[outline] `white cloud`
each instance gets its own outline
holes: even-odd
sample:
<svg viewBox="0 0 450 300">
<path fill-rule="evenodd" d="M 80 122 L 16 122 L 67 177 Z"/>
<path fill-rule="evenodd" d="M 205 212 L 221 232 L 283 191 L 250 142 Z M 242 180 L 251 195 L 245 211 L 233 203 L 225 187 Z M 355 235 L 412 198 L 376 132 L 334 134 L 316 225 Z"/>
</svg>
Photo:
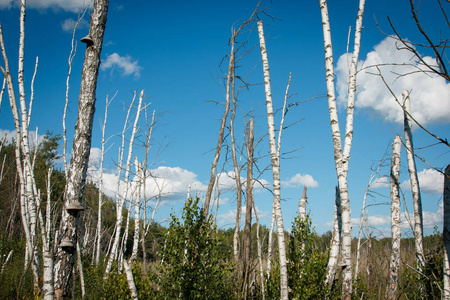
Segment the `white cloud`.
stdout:
<svg viewBox="0 0 450 300">
<path fill-rule="evenodd" d="M 42 9 L 46 9 L 51 8 L 57 10 L 59 9 L 62 10 L 76 13 L 88 6 L 91 7 L 93 0 L 27 0 L 27 8 Z M 7 8 L 18 7 L 20 2 L 19 0 L 0 0 L 0 8 Z"/>
<path fill-rule="evenodd" d="M 61 24 L 63 31 L 67 32 L 72 33 L 77 22 L 77 21 L 71 18 L 67 18 L 69 19 L 64 20 Z M 89 24 L 86 20 L 82 19 L 81 19 L 77 27 L 77 29 L 82 29 L 89 28 Z"/>
<path fill-rule="evenodd" d="M 444 178 L 443 174 L 435 170 L 431 169 L 425 169 L 418 173 L 419 185 L 421 192 L 425 192 L 430 193 L 439 194 L 443 193 Z M 401 187 L 404 189 L 410 190 L 411 188 L 409 179 L 402 182 Z"/>
<path fill-rule="evenodd" d="M 378 178 L 371 184 L 371 186 L 370 187 L 375 189 L 378 188 L 383 188 L 388 187 L 390 186 L 388 178 L 388 176 L 383 176 Z"/>
<path fill-rule="evenodd" d="M 286 181 L 281 181 L 282 186 L 287 187 L 296 187 L 305 186 L 314 188 L 319 186 L 318 182 L 310 175 L 308 174 L 302 174 L 298 173 Z"/>
<path fill-rule="evenodd" d="M 229 225 L 235 225 L 236 223 L 236 209 L 229 209 L 228 211 L 224 213 L 220 213 L 217 217 L 218 221 L 218 224 L 226 226 Z M 256 210 L 259 220 L 265 219 L 269 217 L 270 216 L 268 212 L 266 211 L 262 211 L 257 207 L 256 206 Z M 240 225 L 242 229 L 243 228 L 245 220 L 246 207 L 245 206 L 241 206 L 241 221 Z M 252 216 L 253 220 L 255 218 L 255 214 L 253 210 L 252 211 Z"/>
<path fill-rule="evenodd" d="M 123 76 L 134 74 L 137 79 L 140 75 L 140 71 L 142 68 L 138 65 L 138 61 L 133 59 L 129 56 L 121 56 L 117 53 L 114 53 L 107 56 L 106 60 L 102 62 L 101 66 L 101 70 L 106 70 L 110 69 L 113 70 L 117 68 Z"/>
<path fill-rule="evenodd" d="M 89 167 L 92 168 L 94 167 L 97 168 L 99 167 L 101 158 L 101 149 L 95 147 L 91 147 L 90 151 L 89 162 Z"/>
<path fill-rule="evenodd" d="M 2 141 L 4 137 L 5 139 L 8 143 L 10 143 L 16 139 L 16 132 L 17 131 L 13 130 L 0 129 L 0 141 Z M 28 138 L 30 147 L 34 147 L 36 143 L 36 131 L 29 131 L 29 135 Z M 44 137 L 44 135 L 40 135 L 38 131 L 37 142 L 39 144 L 43 141 Z"/>
<path fill-rule="evenodd" d="M 412 116 L 423 125 L 431 123 L 449 123 L 450 102 L 445 100 L 450 98 L 450 85 L 440 76 L 420 72 L 400 77 L 396 74 L 405 74 L 417 71 L 419 66 L 414 60 L 410 52 L 405 50 L 397 50 L 394 39 L 387 37 L 379 44 L 374 47 L 374 51 L 368 53 L 365 61 L 360 61 L 358 69 L 379 64 L 406 64 L 402 66 L 379 66 L 386 81 L 398 99 L 402 101 L 401 92 L 406 89 L 411 91 L 410 95 Z M 357 78 L 357 91 L 355 105 L 357 107 L 374 111 L 385 121 L 395 123 L 403 123 L 403 112 L 379 77 L 368 73 L 377 73 L 376 68 L 370 68 L 358 73 Z M 336 67 L 338 100 L 341 105 L 346 103 L 347 93 L 347 85 L 348 63 L 351 59 L 351 54 L 344 54 L 339 59 Z M 435 64 L 432 57 L 424 57 L 428 63 Z"/>
<path fill-rule="evenodd" d="M 177 167 L 159 167 L 150 171 L 151 176 L 147 176 L 146 183 L 146 197 L 151 198 L 160 194 L 164 199 L 177 199 L 184 198 L 187 193 L 189 184 L 191 187 L 191 195 L 196 195 L 197 193 L 205 191 L 207 187 L 202 183 L 197 180 L 197 175 L 190 171 Z M 114 172 L 104 172 L 103 177 L 103 192 L 108 196 L 114 198 L 117 187 L 117 174 Z M 89 169 L 89 175 L 91 180 L 97 183 L 99 180 L 98 170 L 92 164 Z M 100 156 L 96 148 L 91 152 L 94 162 Z M 122 196 L 124 192 L 124 179 L 121 177 L 119 192 Z M 131 191 L 136 187 L 136 182 L 133 181 L 129 189 L 126 197 L 129 198 Z M 131 181 L 136 178 L 132 174 L 129 180 Z"/>
</svg>

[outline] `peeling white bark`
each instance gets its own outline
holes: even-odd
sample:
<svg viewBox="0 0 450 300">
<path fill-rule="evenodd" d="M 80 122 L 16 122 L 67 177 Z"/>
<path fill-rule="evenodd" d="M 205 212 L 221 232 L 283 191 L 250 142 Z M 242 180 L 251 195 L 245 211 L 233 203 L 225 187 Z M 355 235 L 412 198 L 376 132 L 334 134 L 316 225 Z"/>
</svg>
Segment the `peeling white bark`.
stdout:
<svg viewBox="0 0 450 300">
<path fill-rule="evenodd" d="M 450 298 L 450 237 L 450 164 L 445 168 L 444 183 L 443 199 L 444 205 L 444 222 L 443 231 L 444 253 L 444 262 L 443 271 L 444 275 L 443 282 L 443 296 L 442 298 L 446 300 Z"/>
<path fill-rule="evenodd" d="M 362 19 L 364 11 L 365 0 L 360 0 L 355 32 L 354 47 L 352 62 L 350 69 L 349 79 L 346 125 L 346 131 L 344 143 L 344 149 L 342 149 L 342 143 L 337 113 L 335 91 L 333 64 L 333 57 L 331 37 L 330 25 L 326 0 L 320 0 L 320 5 L 322 20 L 324 38 L 325 60 L 327 95 L 329 107 L 330 122 L 332 133 L 334 152 L 334 157 L 338 182 L 342 214 L 342 247 L 341 251 L 342 255 L 343 279 L 342 292 L 342 299 L 351 299 L 352 291 L 351 241 L 351 222 L 350 203 L 348 191 L 347 177 L 353 133 L 353 124 L 354 98 L 356 90 L 356 71 L 360 45 L 362 23 Z"/>
<path fill-rule="evenodd" d="M 386 299 L 397 299 L 398 295 L 399 272 L 400 262 L 400 245 L 401 241 L 400 218 L 400 195 L 399 191 L 400 186 L 399 179 L 400 162 L 401 142 L 401 137 L 398 135 L 394 138 L 391 162 L 390 184 L 391 204 L 391 226 L 392 248 L 389 270 L 389 281 L 386 294 Z"/>
<path fill-rule="evenodd" d="M 77 237 L 77 225 L 78 213 L 70 213 L 67 209 L 70 203 L 78 202 L 80 206 L 85 182 L 91 143 L 93 119 L 95 107 L 97 80 L 100 63 L 100 59 L 109 0 L 94 0 L 89 33 L 93 42 L 92 44 L 87 44 L 83 66 L 79 97 L 78 113 L 77 122 L 75 128 L 72 151 L 72 157 L 69 168 L 64 197 L 64 208 L 62 214 L 59 238 L 69 238 L 74 246 L 76 245 Z M 61 299 L 67 294 L 69 281 L 72 274 L 74 261 L 75 249 L 70 247 L 66 248 L 58 247 L 55 260 L 54 269 L 55 299 Z M 61 240 L 57 241 L 58 245 Z"/>
<path fill-rule="evenodd" d="M 124 186 L 124 190 L 123 195 L 119 196 L 117 193 L 117 210 L 116 231 L 111 251 L 105 272 L 105 277 L 110 273 L 112 261 L 116 260 L 118 252 L 121 232 L 123 219 L 122 213 L 124 202 L 127 196 L 129 187 L 129 179 L 131 164 L 131 162 L 134 140 L 138 128 L 137 124 L 139 120 L 142 104 L 144 94 L 144 90 L 142 90 L 139 96 L 139 101 L 137 110 L 129 143 L 127 160 L 125 170 Z M 123 142 L 124 140 L 124 131 L 122 134 Z M 123 146 L 122 148 L 122 156 L 123 154 Z M 119 169 L 121 166 L 119 164 Z M 126 122 L 124 127 L 125 129 Z M 119 178 L 120 181 L 120 175 Z M 127 232 L 124 233 L 127 234 Z"/>
<path fill-rule="evenodd" d="M 125 259 L 124 262 L 124 267 L 127 279 L 128 284 L 131 294 L 131 298 L 137 300 L 138 298 L 137 290 L 136 288 L 134 279 L 133 274 L 131 268 L 129 264 Z"/>
<path fill-rule="evenodd" d="M 418 269 L 422 268 L 424 265 L 423 232 L 423 223 L 422 206 L 420 190 L 418 178 L 415 161 L 413 143 L 411 129 L 412 122 L 408 115 L 411 111 L 410 104 L 409 92 L 405 89 L 402 94 L 403 99 L 404 119 L 404 135 L 408 166 L 408 171 L 409 171 L 414 210 L 414 225 L 415 247 Z"/>
<path fill-rule="evenodd" d="M 342 222 L 342 218 L 338 187 L 336 187 L 335 202 L 334 222 L 332 238 L 330 248 L 330 252 L 327 267 L 325 284 L 330 288 L 331 288 L 334 282 L 335 278 L 336 271 L 338 263 L 341 242 Z"/>
<path fill-rule="evenodd" d="M 274 123 L 274 119 L 272 103 L 272 97 L 270 83 L 270 77 L 269 66 L 262 21 L 258 21 L 258 29 L 261 54 L 263 65 L 265 91 L 268 122 L 269 144 L 270 148 L 273 179 L 273 200 L 275 209 L 275 213 L 277 225 L 277 232 L 279 252 L 280 276 L 280 300 L 288 299 L 288 285 L 287 264 L 284 231 L 280 200 L 280 168 L 279 159 L 276 146 L 276 141 Z"/>
</svg>

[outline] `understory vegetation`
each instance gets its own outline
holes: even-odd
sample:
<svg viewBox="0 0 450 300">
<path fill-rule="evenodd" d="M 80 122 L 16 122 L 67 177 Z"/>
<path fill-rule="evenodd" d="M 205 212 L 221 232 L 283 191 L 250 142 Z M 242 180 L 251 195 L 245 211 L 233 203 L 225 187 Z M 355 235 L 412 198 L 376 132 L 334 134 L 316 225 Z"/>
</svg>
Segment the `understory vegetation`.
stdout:
<svg viewBox="0 0 450 300">
<path fill-rule="evenodd" d="M 160 224 L 152 223 L 145 238 L 147 246 L 144 262 L 141 248 L 132 270 L 138 295 L 142 299 L 242 299 L 246 295 L 247 299 L 261 299 L 264 292 L 265 299 L 279 299 L 279 271 L 275 252 L 270 274 L 263 273 L 264 282 L 261 282 L 258 254 L 257 225 L 253 224 L 251 230 L 251 261 L 248 290 L 244 292 L 244 285 L 240 276 L 240 266 L 233 261 L 233 228 L 225 229 L 216 227 L 213 214 L 205 218 L 199 198 L 191 198 L 186 201 L 181 217 L 172 213 L 169 225 L 165 227 Z M 0 157 L 3 163 L 3 178 L 0 184 L 0 290 L 0 299 L 39 299 L 40 295 L 34 295 L 32 274 L 29 266 L 24 263 L 25 239 L 20 219 L 20 209 L 18 199 L 18 185 L 12 144 L 4 144 L 1 150 Z M 337 271 L 335 282 L 330 291 L 324 283 L 332 233 L 317 234 L 314 229 L 309 214 L 303 219 L 297 216 L 292 225 L 292 230 L 286 233 L 290 299 L 341 299 L 341 269 Z M 109 245 L 114 230 L 115 208 L 113 201 L 105 196 L 104 213 L 101 224 L 104 228 L 102 262 L 95 266 L 93 255 L 95 235 L 98 188 L 90 182 L 85 188 L 86 209 L 80 219 L 82 223 L 80 235 L 81 258 L 86 294 L 85 299 L 132 299 L 124 270 L 119 265 L 114 265 L 108 277 L 103 279 Z M 414 238 L 403 238 L 401 244 L 402 253 L 400 270 L 399 293 L 401 299 L 440 299 L 442 286 L 443 254 L 442 235 L 436 231 L 434 235 L 425 237 L 426 266 L 420 274 L 415 269 Z M 364 238 L 361 242 L 361 256 L 358 276 L 354 276 L 354 299 L 384 299 L 387 282 L 391 238 L 372 239 Z M 35 168 L 37 182 L 45 192 L 45 169 L 56 164 L 59 137 L 48 133 L 37 149 Z M 64 183 L 64 175 L 56 168 L 52 174 L 52 207 L 54 216 L 60 216 Z M 74 268 L 70 290 L 72 299 L 82 299 L 79 268 Z M 263 265 L 267 266 L 267 258 L 269 229 L 261 225 L 259 232 Z M 130 223 L 124 259 L 130 257 L 133 240 L 134 222 Z M 352 240 L 352 253 L 356 253 L 357 239 Z M 125 218 L 129 211 L 123 210 Z"/>
</svg>

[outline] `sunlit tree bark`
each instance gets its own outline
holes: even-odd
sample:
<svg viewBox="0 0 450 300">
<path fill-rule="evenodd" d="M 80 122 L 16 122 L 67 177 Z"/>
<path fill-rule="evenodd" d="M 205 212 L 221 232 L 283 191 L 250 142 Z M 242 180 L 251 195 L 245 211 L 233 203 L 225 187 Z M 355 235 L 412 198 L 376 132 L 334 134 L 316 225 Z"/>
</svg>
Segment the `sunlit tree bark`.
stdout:
<svg viewBox="0 0 450 300">
<path fill-rule="evenodd" d="M 283 222 L 280 199 L 280 187 L 281 183 L 280 178 L 280 166 L 276 143 L 274 123 L 274 119 L 270 81 L 270 77 L 269 66 L 262 21 L 258 21 L 258 28 L 260 47 L 263 66 L 266 103 L 268 122 L 269 145 L 270 147 L 273 181 L 273 201 L 274 203 L 276 220 L 279 256 L 280 272 L 280 299 L 288 299 L 288 287 L 287 264 Z"/>
<path fill-rule="evenodd" d="M 409 175 L 410 175 L 411 190 L 413 199 L 414 213 L 414 225 L 415 247 L 418 267 L 422 268 L 424 265 L 423 234 L 423 225 L 422 204 L 419 184 L 415 160 L 411 128 L 412 123 L 409 116 L 411 111 L 409 92 L 405 89 L 402 94 L 403 99 L 404 121 L 404 135 Z"/>
<path fill-rule="evenodd" d="M 445 168 L 444 183 L 444 226 L 443 230 L 444 252 L 444 269 L 443 271 L 444 275 L 443 284 L 444 282 L 443 295 L 443 299 L 450 299 L 450 238 L 450 164 Z"/>
<path fill-rule="evenodd" d="M 71 203 L 81 205 L 81 201 L 85 182 L 91 144 L 92 126 L 95 107 L 97 80 L 100 63 L 100 57 L 106 23 L 109 0 L 94 0 L 89 33 L 90 40 L 87 42 L 85 56 L 82 73 L 79 98 L 78 115 L 73 142 L 72 157 L 70 164 L 64 197 L 64 207 L 61 221 L 59 239 L 66 238 L 72 242 L 73 247 L 58 247 L 55 259 L 54 270 L 55 298 L 62 299 L 67 293 L 68 286 L 73 267 L 76 241 L 77 241 L 77 224 L 78 212 L 69 213 L 68 208 Z"/>
<path fill-rule="evenodd" d="M 397 299 L 398 297 L 399 272 L 400 262 L 400 244 L 401 240 L 400 219 L 400 188 L 399 177 L 400 163 L 401 141 L 401 137 L 398 135 L 394 138 L 391 162 L 390 184 L 391 204 L 391 227 L 392 249 L 389 270 L 389 281 L 386 296 L 387 299 Z"/>
<path fill-rule="evenodd" d="M 248 288 L 250 265 L 251 241 L 251 226 L 252 216 L 253 194 L 253 156 L 254 148 L 253 150 L 254 134 L 254 120 L 250 118 L 248 130 L 247 147 L 247 170 L 246 193 L 247 197 L 246 202 L 246 206 L 245 223 L 243 237 L 243 257 L 244 285 L 248 285 L 244 292 L 247 293 Z"/>
<path fill-rule="evenodd" d="M 351 228 L 350 203 L 347 180 L 348 166 L 353 136 L 353 123 L 354 101 L 356 90 L 356 75 L 357 65 L 360 47 L 362 21 L 364 10 L 365 0 L 360 0 L 358 14 L 356 23 L 353 54 L 349 74 L 346 124 L 346 129 L 344 143 L 344 148 L 342 148 L 342 142 L 337 113 L 335 91 L 333 64 L 333 56 L 330 25 L 326 0 L 319 0 L 321 12 L 324 38 L 325 60 L 327 95 L 329 107 L 330 122 L 332 133 L 334 152 L 334 157 L 340 196 L 342 216 L 342 247 L 341 251 L 342 255 L 343 279 L 342 292 L 342 299 L 351 299 L 352 291 L 351 241 Z"/>
<path fill-rule="evenodd" d="M 341 205 L 340 207 L 339 190 L 336 186 L 335 203 L 335 207 L 332 239 L 331 241 L 329 258 L 327 266 L 326 277 L 325 283 L 330 289 L 334 282 L 338 261 L 341 243 L 342 222 Z"/>
</svg>

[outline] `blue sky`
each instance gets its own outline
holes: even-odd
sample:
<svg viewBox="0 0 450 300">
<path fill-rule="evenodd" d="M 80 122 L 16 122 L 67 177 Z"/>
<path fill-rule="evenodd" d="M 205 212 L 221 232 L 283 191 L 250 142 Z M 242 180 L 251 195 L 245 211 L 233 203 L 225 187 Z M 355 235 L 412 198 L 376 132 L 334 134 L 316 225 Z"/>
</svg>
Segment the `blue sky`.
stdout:
<svg viewBox="0 0 450 300">
<path fill-rule="evenodd" d="M 224 102 L 223 76 L 228 63 L 219 64 L 229 52 L 228 40 L 234 22 L 248 18 L 256 5 L 256 1 L 111 1 L 102 54 L 102 67 L 99 75 L 90 172 L 90 177 L 95 180 L 101 142 L 101 124 L 104 117 L 105 98 L 117 94 L 110 106 L 106 131 L 109 149 L 105 158 L 106 180 L 114 191 L 118 148 L 122 142 L 115 134 L 120 132 L 134 92 L 144 91 L 149 114 L 156 110 L 157 118 L 149 160 L 154 162 L 152 169 L 167 195 L 155 215 L 157 221 L 164 222 L 172 211 L 179 213 L 185 198 L 188 184 L 201 198 L 207 185 L 223 107 L 211 101 Z M 290 109 L 284 125 L 302 121 L 283 131 L 281 151 L 288 153 L 281 162 L 282 206 L 285 227 L 289 228 L 297 212 L 298 201 L 304 184 L 308 184 L 308 209 L 319 234 L 330 230 L 333 216 L 336 179 L 326 93 L 322 28 L 318 1 L 263 1 L 261 5 L 275 20 L 263 15 L 271 75 L 274 106 L 281 109 L 289 75 L 292 71 L 289 101 L 296 102 L 315 98 Z M 83 1 L 29 0 L 26 23 L 25 64 L 26 87 L 30 86 L 35 60 L 39 56 L 39 66 L 35 84 L 35 98 L 30 128 L 39 127 L 39 135 L 51 130 L 58 134 L 62 133 L 62 118 L 65 98 L 66 80 L 73 25 Z M 379 78 L 366 72 L 359 72 L 355 117 L 355 130 L 348 179 L 353 219 L 359 218 L 363 196 L 371 175 L 371 170 L 387 151 L 389 157 L 394 136 L 403 132 L 401 112 Z M 368 66 L 375 62 L 394 63 L 411 62 L 410 54 L 395 50 L 395 43 L 377 29 L 376 20 L 384 33 L 393 34 L 386 19 L 388 15 L 401 33 L 408 40 L 422 42 L 410 15 L 409 0 L 389 1 L 367 1 L 364 17 L 360 58 L 360 66 Z M 439 136 L 449 137 L 450 85 L 439 79 L 416 74 L 396 80 L 391 71 L 409 72 L 385 67 L 381 70 L 399 98 L 403 89 L 410 89 L 413 115 Z M 259 138 L 267 132 L 261 59 L 258 45 L 241 63 L 237 72 L 254 85 L 239 94 L 236 127 L 237 144 L 242 145 L 244 123 L 243 116 L 251 111 L 255 121 L 255 135 Z M 340 100 L 345 99 L 346 50 L 349 26 L 354 27 L 358 1 L 329 1 L 329 8 L 333 44 L 337 90 Z M 432 233 L 435 225 L 442 231 L 442 176 L 417 160 L 422 193 L 426 233 Z M 219 165 L 221 194 L 217 220 L 220 227 L 233 226 L 236 207 L 235 194 L 226 191 L 232 188 L 232 164 L 223 162 L 224 151 Z M 0 15 L 12 72 L 16 75 L 18 38 L 18 8 L 12 1 L 0 0 Z M 77 100 L 85 46 L 80 44 L 73 63 L 67 123 L 69 144 L 72 137 L 77 113 Z M 442 15 L 434 2 L 421 4 L 420 17 L 434 39 L 439 38 L 437 28 L 443 28 L 443 36 L 448 36 Z M 369 222 L 374 235 L 389 235 L 389 205 L 374 205 L 369 208 Z M 442 145 L 419 149 L 417 153 L 438 169 L 444 169 L 450 160 L 449 149 Z M 261 188 L 256 188 L 255 199 L 261 223 L 270 225 L 271 194 Z M 382 178 L 373 188 L 373 198 L 368 198 L 368 204 L 388 203 L 389 191 Z M 0 111 L 0 126 L 2 135 L 14 129 L 6 94 Z M 402 148 L 401 182 L 408 210 L 412 213 L 405 152 Z M 268 167 L 268 141 L 266 137 L 258 146 L 259 168 Z M 414 134 L 414 146 L 419 148 L 428 146 L 436 142 L 419 129 Z M 87 34 L 89 21 L 85 16 L 76 33 L 76 41 Z M 256 31 L 248 33 L 247 50 L 258 43 L 258 38 Z M 143 161 L 143 148 L 136 145 L 133 154 Z M 269 169 L 260 178 L 267 183 L 271 182 L 272 175 Z M 341 127 L 345 121 L 345 112 L 342 108 L 340 116 Z M 379 175 L 387 175 L 390 167 L 384 167 Z M 405 221 L 405 236 L 411 231 Z M 154 185 L 149 178 L 149 193 Z M 142 118 L 139 125 L 144 129 L 145 123 Z M 279 124 L 279 113 L 274 121 Z"/>
</svg>

